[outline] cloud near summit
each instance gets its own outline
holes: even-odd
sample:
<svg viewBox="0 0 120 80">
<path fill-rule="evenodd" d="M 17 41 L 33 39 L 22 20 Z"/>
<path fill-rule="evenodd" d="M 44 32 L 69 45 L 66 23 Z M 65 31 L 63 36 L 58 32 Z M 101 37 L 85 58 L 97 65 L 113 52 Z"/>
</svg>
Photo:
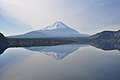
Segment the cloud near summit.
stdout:
<svg viewBox="0 0 120 80">
<path fill-rule="evenodd" d="M 51 24 L 55 22 L 56 21 L 62 21 L 71 26 L 83 32 L 85 32 L 92 33 L 97 31 L 98 29 L 98 26 L 106 25 L 105 26 L 115 25 L 119 25 L 120 24 L 119 20 L 120 21 L 120 0 L 83 0 L 0 0 L 0 8 L 5 14 L 22 22 L 28 25 L 34 29 L 42 28 Z M 103 27 L 101 28 L 99 28 L 100 29 L 105 28 Z M 89 30 L 91 31 L 88 31 Z"/>
</svg>

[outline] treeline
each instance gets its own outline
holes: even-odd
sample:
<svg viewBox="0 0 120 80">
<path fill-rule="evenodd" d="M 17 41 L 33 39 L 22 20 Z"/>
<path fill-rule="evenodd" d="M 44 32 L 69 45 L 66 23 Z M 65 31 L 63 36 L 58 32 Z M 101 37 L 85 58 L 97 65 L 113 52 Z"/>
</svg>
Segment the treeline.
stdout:
<svg viewBox="0 0 120 80">
<path fill-rule="evenodd" d="M 58 39 L 54 38 L 16 38 L 18 39 L 14 38 L 8 38 L 8 46 L 13 47 L 25 47 L 38 46 L 50 46 L 55 45 L 68 44 L 73 43 L 73 41 L 71 40 Z"/>
</svg>

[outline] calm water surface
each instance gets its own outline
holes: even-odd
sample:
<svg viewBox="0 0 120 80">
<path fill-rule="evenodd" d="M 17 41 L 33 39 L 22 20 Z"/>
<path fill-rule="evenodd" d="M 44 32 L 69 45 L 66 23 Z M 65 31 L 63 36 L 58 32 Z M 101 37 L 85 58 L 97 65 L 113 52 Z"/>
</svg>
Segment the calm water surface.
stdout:
<svg viewBox="0 0 120 80">
<path fill-rule="evenodd" d="M 86 45 L 60 45 L 58 46 L 54 46 L 38 47 L 18 48 L 8 48 L 8 49 L 4 51 L 4 53 L 0 55 L 0 80 L 120 80 L 120 51 L 118 50 L 109 50 L 105 51 L 101 49 L 96 48 L 92 46 Z"/>
</svg>

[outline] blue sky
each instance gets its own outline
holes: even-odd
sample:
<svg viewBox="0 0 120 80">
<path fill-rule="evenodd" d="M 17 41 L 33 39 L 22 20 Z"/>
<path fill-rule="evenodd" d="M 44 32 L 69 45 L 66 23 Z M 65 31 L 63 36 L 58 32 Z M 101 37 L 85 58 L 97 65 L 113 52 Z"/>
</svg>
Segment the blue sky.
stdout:
<svg viewBox="0 0 120 80">
<path fill-rule="evenodd" d="M 91 34 L 105 30 L 119 30 L 120 28 L 120 0 L 0 0 L 0 32 L 4 33 L 6 35 L 10 35 L 19 34 L 34 30 L 40 29 L 52 24 L 53 23 L 56 21 L 61 21 L 73 28 L 79 31 L 80 33 Z"/>
<path fill-rule="evenodd" d="M 5 36 L 6 35 L 13 34 L 11 35 L 18 33 L 16 34 L 21 34 L 26 32 L 27 31 L 31 29 L 28 27 L 27 26 L 29 25 L 24 24 L 21 22 L 13 19 L 6 15 L 5 16 L 1 14 L 0 15 L 0 31 L 2 34 L 3 32 Z"/>
</svg>

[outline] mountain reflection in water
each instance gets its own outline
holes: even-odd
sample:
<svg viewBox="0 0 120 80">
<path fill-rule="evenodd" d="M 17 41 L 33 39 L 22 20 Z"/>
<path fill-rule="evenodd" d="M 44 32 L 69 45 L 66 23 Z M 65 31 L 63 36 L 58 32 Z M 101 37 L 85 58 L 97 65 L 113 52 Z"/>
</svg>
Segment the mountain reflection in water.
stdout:
<svg viewBox="0 0 120 80">
<path fill-rule="evenodd" d="M 47 55 L 50 56 L 54 57 L 55 59 L 60 60 L 67 56 L 68 55 L 72 53 L 81 47 L 82 47 L 86 46 L 84 45 L 80 44 L 82 45 L 78 45 L 72 44 L 74 45 L 64 45 L 50 46 L 46 46 L 42 47 L 44 46 L 38 47 L 33 47 L 25 48 L 32 51 L 42 52 L 42 53 Z"/>
<path fill-rule="evenodd" d="M 53 57 L 58 60 L 60 60 L 67 56 L 68 55 L 72 53 L 78 49 L 84 47 L 88 47 L 86 46 L 90 45 L 97 48 L 104 50 L 119 50 L 120 52 L 120 43 L 116 42 L 108 42 L 100 41 L 98 42 L 92 42 L 85 44 L 86 43 L 82 44 L 74 44 L 62 45 L 48 46 L 37 46 L 29 47 L 25 47 L 25 49 L 32 51 L 42 52 L 42 53 Z M 4 47 L 2 46 L 0 46 L 0 54 L 4 53 L 4 52 L 7 48 L 11 48 L 6 46 L 8 45 L 4 45 Z M 18 47 L 17 44 L 16 47 Z"/>
</svg>

